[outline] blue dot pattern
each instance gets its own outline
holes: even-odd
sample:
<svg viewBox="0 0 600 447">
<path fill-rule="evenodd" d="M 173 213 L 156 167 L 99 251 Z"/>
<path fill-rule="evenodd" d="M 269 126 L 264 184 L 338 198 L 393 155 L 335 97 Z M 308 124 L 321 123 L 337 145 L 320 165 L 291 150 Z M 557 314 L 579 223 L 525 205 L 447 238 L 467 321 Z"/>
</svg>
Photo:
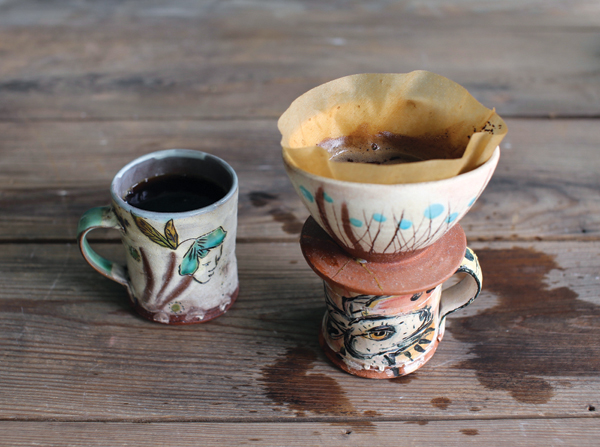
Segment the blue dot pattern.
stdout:
<svg viewBox="0 0 600 447">
<path fill-rule="evenodd" d="M 314 202 L 314 198 L 312 194 L 304 187 L 300 185 L 299 188 L 303 195 L 308 201 L 312 203 Z"/>
<path fill-rule="evenodd" d="M 359 228 L 363 225 L 362 221 L 359 220 L 354 218 L 350 218 L 349 220 L 352 225 Z"/>
<path fill-rule="evenodd" d="M 475 198 L 472 198 L 468 204 L 469 207 L 473 205 L 477 199 L 477 197 L 473 197 Z"/>
<path fill-rule="evenodd" d="M 446 221 L 449 223 L 453 222 L 457 218 L 459 214 L 455 212 L 455 213 L 450 214 L 447 218 Z"/>
<path fill-rule="evenodd" d="M 440 204 L 432 204 L 425 210 L 424 215 L 425 217 L 430 219 L 434 219 L 442 214 L 444 210 L 444 206 Z"/>
<path fill-rule="evenodd" d="M 386 221 L 388 219 L 381 214 L 377 213 L 374 214 L 373 215 L 373 219 L 376 221 L 381 223 Z"/>
<path fill-rule="evenodd" d="M 324 192 L 323 193 L 323 197 L 325 201 L 329 203 L 333 203 L 333 199 L 328 195 Z"/>
<path fill-rule="evenodd" d="M 412 223 L 411 221 L 406 219 L 402 219 L 399 224 L 399 226 L 401 230 L 405 230 L 409 229 L 412 225 Z"/>
</svg>

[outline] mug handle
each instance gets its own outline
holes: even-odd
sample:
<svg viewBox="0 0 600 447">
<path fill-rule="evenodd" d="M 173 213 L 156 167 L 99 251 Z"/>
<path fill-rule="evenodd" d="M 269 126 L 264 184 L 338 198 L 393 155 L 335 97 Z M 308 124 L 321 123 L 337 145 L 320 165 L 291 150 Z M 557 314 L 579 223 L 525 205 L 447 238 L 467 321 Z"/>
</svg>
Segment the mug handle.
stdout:
<svg viewBox="0 0 600 447">
<path fill-rule="evenodd" d="M 111 206 L 93 208 L 84 213 L 79 222 L 78 227 L 78 241 L 81 252 L 88 264 L 101 274 L 114 281 L 128 288 L 128 283 L 126 267 L 108 260 L 98 254 L 92 249 L 87 240 L 87 234 L 94 229 L 101 228 L 122 229 Z"/>
<path fill-rule="evenodd" d="M 482 285 L 482 274 L 480 265 L 477 257 L 471 249 L 467 246 L 465 256 L 461 264 L 456 273 L 468 273 L 460 282 L 449 288 L 443 291 L 440 304 L 440 322 L 443 322 L 447 315 L 472 303 L 480 293 Z"/>
</svg>

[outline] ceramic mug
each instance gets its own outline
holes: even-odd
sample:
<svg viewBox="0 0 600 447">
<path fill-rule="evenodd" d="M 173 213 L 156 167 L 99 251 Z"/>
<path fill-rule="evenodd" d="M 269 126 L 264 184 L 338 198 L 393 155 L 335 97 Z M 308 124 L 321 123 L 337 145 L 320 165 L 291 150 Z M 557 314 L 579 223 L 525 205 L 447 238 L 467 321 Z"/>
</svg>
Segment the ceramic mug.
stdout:
<svg viewBox="0 0 600 447">
<path fill-rule="evenodd" d="M 320 336 L 321 345 L 329 358 L 339 367 L 349 373 L 363 377 L 385 379 L 406 375 L 419 368 L 432 357 L 445 331 L 445 316 L 470 304 L 480 293 L 482 281 L 481 269 L 475 253 L 467 247 L 465 256 L 456 273 L 466 273 L 465 277 L 458 283 L 442 292 L 442 283 L 430 289 L 407 295 L 367 295 L 350 292 L 331 282 L 324 281 L 327 310 L 323 320 Z"/>
<path fill-rule="evenodd" d="M 236 173 L 226 162 L 213 155 L 194 150 L 172 149 L 147 154 L 133 161 L 121 169 L 113 179 L 110 189 L 112 200 L 111 205 L 88 210 L 81 218 L 78 229 L 79 246 L 86 261 L 101 274 L 125 286 L 136 310 L 145 318 L 165 324 L 181 324 L 205 322 L 226 312 L 237 298 L 239 284 L 235 251 L 237 220 L 238 182 Z M 225 196 L 208 206 L 184 212 L 156 212 L 143 210 L 130 205 L 124 199 L 134 186 L 150 178 L 169 173 L 203 178 L 217 184 L 226 191 Z M 119 230 L 126 255 L 126 266 L 105 259 L 92 250 L 87 240 L 88 233 L 97 228 L 110 228 Z"/>
<path fill-rule="evenodd" d="M 368 184 L 336 180 L 311 174 L 292 165 L 284 158 L 285 169 L 296 191 L 313 218 L 345 251 L 355 257 L 380 262 L 391 261 L 410 253 L 418 252 L 439 240 L 468 212 L 487 185 L 499 161 L 500 151 L 499 146 L 485 163 L 473 170 L 450 178 L 436 181 L 405 184 Z"/>
</svg>

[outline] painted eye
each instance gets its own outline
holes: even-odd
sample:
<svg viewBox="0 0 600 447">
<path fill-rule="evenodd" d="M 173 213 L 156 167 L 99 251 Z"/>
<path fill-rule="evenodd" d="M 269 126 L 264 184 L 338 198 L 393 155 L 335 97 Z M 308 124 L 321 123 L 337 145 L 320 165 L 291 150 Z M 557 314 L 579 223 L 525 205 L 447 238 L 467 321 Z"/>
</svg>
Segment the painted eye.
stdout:
<svg viewBox="0 0 600 447">
<path fill-rule="evenodd" d="M 343 331 L 336 323 L 332 318 L 328 318 L 327 325 L 327 330 L 328 334 L 331 338 L 336 339 L 341 338 L 343 335 Z"/>
<path fill-rule="evenodd" d="M 413 301 L 417 301 L 423 294 L 421 291 L 420 293 L 414 294 L 411 298 L 410 300 Z"/>
<path fill-rule="evenodd" d="M 372 340 L 379 341 L 386 340 L 392 337 L 396 332 L 394 328 L 386 325 L 387 326 L 380 326 L 369 330 L 364 334 L 364 338 L 365 337 Z"/>
</svg>

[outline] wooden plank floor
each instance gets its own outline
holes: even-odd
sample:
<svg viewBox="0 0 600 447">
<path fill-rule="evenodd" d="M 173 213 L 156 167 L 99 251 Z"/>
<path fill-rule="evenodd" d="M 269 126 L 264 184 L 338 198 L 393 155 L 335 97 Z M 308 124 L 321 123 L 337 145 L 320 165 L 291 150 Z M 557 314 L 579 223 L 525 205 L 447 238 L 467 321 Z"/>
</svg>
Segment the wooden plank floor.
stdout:
<svg viewBox="0 0 600 447">
<path fill-rule="evenodd" d="M 217 121 L 110 122 L 0 123 L 0 151 L 0 183 L 3 187 L 0 203 L 4 211 L 0 217 L 0 240 L 62 240 L 73 239 L 79 217 L 90 206 L 108 203 L 111 179 L 125 163 L 145 153 L 166 148 L 182 147 L 208 151 L 230 161 L 240 178 L 239 239 L 246 240 L 273 238 L 290 241 L 295 240 L 308 213 L 298 199 L 283 170 L 278 132 L 274 120 Z M 506 138 L 499 166 L 482 198 L 461 222 L 470 239 L 484 240 L 549 238 L 570 240 L 597 239 L 600 235 L 599 156 L 600 127 L 596 120 L 525 120 L 507 119 L 510 134 Z M 117 239 L 118 232 L 99 236 L 93 233 L 91 237 Z"/>
<path fill-rule="evenodd" d="M 121 2 L 0 0 L 0 446 L 45 445 L 365 445 L 398 439 L 402 445 L 594 445 L 600 430 L 600 148 L 600 8 L 595 0 L 508 1 L 454 0 L 291 2 L 125 1 Z M 297 239 L 307 214 L 282 169 L 276 119 L 296 96 L 325 81 L 357 72 L 405 72 L 415 69 L 429 69 L 461 83 L 488 107 L 495 107 L 509 126 L 498 168 L 482 198 L 461 222 L 482 263 L 485 279 L 481 298 L 449 319 L 445 337 L 432 360 L 412 376 L 388 381 L 371 381 L 344 374 L 328 362 L 318 346 L 317 332 L 324 309 L 322 284 L 303 261 Z M 75 242 L 76 221 L 87 208 L 108 203 L 109 182 L 121 166 L 146 152 L 173 147 L 200 149 L 230 161 L 241 179 L 237 253 L 242 291 L 229 313 L 208 324 L 170 328 L 138 318 L 130 309 L 124 289 L 95 273 L 82 259 Z M 94 247 L 113 260 L 123 256 L 116 232 L 96 232 Z"/>
<path fill-rule="evenodd" d="M 204 423 L 166 423 L 144 424 L 118 423 L 43 423 L 0 422 L 0 435 L 7 444 L 15 447 L 32 445 L 23 441 L 22 432 L 26 430 L 30 441 L 47 447 L 80 446 L 123 446 L 188 445 L 234 445 L 283 445 L 291 447 L 318 447 L 326 445 L 362 446 L 374 443 L 384 444 L 396 439 L 401 440 L 403 446 L 414 447 L 439 443 L 447 447 L 478 446 L 484 445 L 493 446 L 514 445 L 524 439 L 530 439 L 531 445 L 595 445 L 597 441 L 597 421 L 588 419 L 561 419 L 521 420 L 496 420 L 492 425 L 487 421 L 447 421 L 420 423 L 425 421 L 353 423 L 325 423 L 321 422 L 235 423 L 210 424 Z"/>
</svg>

